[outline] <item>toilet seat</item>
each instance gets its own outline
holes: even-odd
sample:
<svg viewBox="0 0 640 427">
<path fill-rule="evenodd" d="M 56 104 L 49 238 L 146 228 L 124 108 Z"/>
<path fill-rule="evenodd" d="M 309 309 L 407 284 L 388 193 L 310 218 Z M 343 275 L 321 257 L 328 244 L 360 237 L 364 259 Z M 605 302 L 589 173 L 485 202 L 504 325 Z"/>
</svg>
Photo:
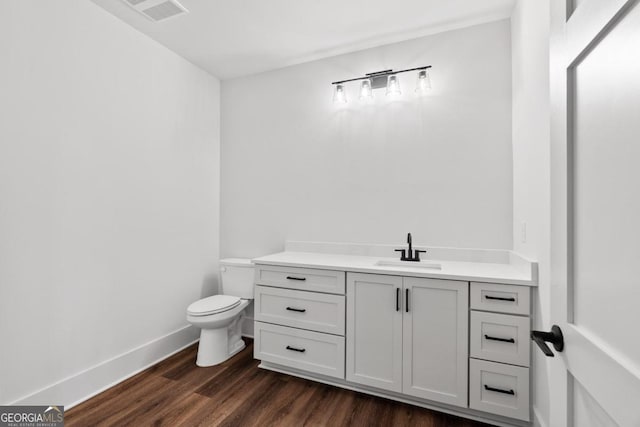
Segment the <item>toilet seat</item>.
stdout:
<svg viewBox="0 0 640 427">
<path fill-rule="evenodd" d="M 197 301 L 191 304 L 187 309 L 188 314 L 194 316 L 205 316 L 224 312 L 232 309 L 240 304 L 241 298 L 236 296 L 224 295 L 215 295 Z"/>
</svg>

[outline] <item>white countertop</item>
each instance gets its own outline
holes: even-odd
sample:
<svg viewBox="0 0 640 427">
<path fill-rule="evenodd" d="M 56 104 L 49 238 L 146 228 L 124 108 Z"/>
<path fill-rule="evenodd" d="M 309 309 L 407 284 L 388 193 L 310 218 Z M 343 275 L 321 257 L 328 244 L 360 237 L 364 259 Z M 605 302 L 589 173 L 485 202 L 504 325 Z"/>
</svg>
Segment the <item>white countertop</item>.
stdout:
<svg viewBox="0 0 640 427">
<path fill-rule="evenodd" d="M 412 267 L 410 262 L 401 266 L 384 266 L 376 265 L 380 260 L 391 261 L 397 261 L 397 258 L 314 252 L 286 251 L 256 258 L 252 260 L 255 264 L 337 270 L 355 272 L 432 278 L 533 286 L 537 286 L 537 264 L 524 261 L 516 256 L 512 256 L 512 262 L 506 263 L 460 261 L 447 260 L 425 259 L 424 262 L 441 264 L 441 269 L 431 269 L 416 267 Z"/>
</svg>

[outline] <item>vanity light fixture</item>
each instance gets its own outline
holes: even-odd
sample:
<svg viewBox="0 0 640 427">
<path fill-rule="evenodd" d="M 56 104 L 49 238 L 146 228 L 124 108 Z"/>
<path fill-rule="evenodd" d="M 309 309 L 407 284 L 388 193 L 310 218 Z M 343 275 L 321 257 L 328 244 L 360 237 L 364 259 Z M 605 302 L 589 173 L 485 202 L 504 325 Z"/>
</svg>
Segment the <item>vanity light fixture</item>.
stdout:
<svg viewBox="0 0 640 427">
<path fill-rule="evenodd" d="M 346 96 L 345 89 L 343 84 L 336 84 L 334 88 L 333 102 L 336 103 L 346 103 L 347 101 Z"/>
<path fill-rule="evenodd" d="M 428 71 L 433 66 L 430 65 L 397 71 L 390 69 L 366 74 L 366 76 L 338 81 L 330 83 L 334 86 L 333 103 L 347 103 L 345 83 L 356 81 L 361 81 L 360 96 L 360 100 L 369 100 L 373 98 L 373 89 L 386 88 L 386 94 L 390 96 L 401 94 L 399 79 L 397 75 L 403 73 L 414 71 L 418 71 L 417 84 L 416 93 L 422 94 L 431 87 Z"/>
<path fill-rule="evenodd" d="M 360 98 L 362 100 L 369 100 L 373 99 L 373 95 L 372 90 L 371 83 L 370 79 L 366 79 L 361 82 Z"/>
<path fill-rule="evenodd" d="M 418 72 L 417 81 L 415 92 L 422 95 L 427 93 L 431 88 L 431 83 L 427 68 Z"/>
<path fill-rule="evenodd" d="M 395 75 L 389 75 L 388 78 L 386 89 L 386 95 L 389 96 L 400 95 L 401 93 L 398 77 Z"/>
</svg>

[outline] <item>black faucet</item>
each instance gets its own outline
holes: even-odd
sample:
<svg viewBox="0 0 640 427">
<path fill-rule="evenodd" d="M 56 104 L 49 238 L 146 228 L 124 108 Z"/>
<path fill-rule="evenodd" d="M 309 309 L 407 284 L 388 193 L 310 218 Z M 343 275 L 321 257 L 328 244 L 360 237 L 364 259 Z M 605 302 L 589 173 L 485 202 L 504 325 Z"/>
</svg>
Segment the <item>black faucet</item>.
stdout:
<svg viewBox="0 0 640 427">
<path fill-rule="evenodd" d="M 401 256 L 400 261 L 420 262 L 420 253 L 426 253 L 426 250 L 412 250 L 412 238 L 411 233 L 408 233 L 407 238 L 408 248 L 408 252 L 404 249 L 394 249 L 398 252 L 401 252 Z"/>
</svg>

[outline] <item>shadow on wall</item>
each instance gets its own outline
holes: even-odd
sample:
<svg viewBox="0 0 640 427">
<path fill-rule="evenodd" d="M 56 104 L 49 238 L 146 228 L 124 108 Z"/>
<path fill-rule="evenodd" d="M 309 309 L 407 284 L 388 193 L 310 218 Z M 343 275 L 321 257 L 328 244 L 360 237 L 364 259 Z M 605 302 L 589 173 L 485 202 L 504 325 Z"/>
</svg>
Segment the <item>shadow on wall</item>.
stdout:
<svg viewBox="0 0 640 427">
<path fill-rule="evenodd" d="M 209 273 L 204 276 L 202 282 L 201 287 L 200 298 L 204 298 L 209 296 L 219 294 L 219 279 L 217 273 Z"/>
</svg>

